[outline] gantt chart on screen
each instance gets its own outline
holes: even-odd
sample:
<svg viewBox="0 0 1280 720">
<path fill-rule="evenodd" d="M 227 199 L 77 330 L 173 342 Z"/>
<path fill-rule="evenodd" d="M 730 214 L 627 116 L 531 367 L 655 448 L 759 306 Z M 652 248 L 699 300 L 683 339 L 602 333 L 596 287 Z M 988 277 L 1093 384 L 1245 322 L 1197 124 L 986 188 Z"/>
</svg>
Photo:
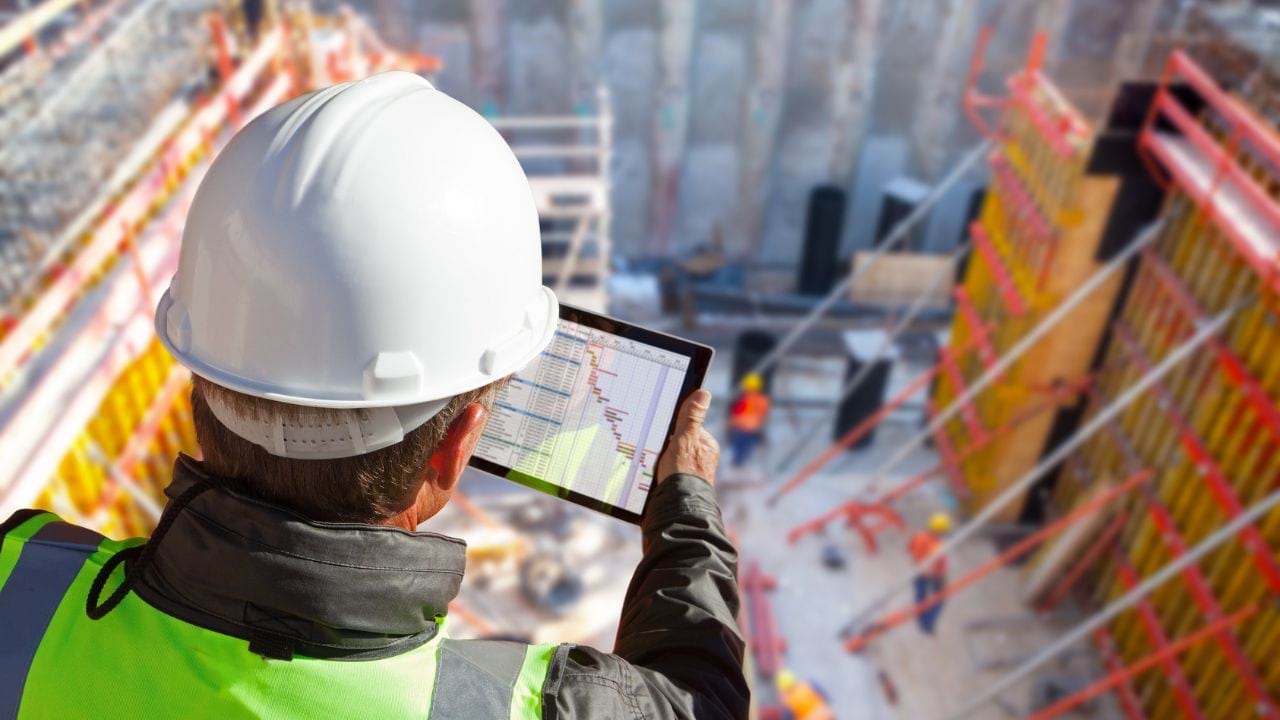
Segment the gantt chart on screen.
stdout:
<svg viewBox="0 0 1280 720">
<path fill-rule="evenodd" d="M 493 413 L 475 452 L 479 457 L 576 492 L 640 514 L 653 480 L 654 469 L 690 363 L 688 357 L 563 320 L 550 347 L 499 391 Z"/>
</svg>

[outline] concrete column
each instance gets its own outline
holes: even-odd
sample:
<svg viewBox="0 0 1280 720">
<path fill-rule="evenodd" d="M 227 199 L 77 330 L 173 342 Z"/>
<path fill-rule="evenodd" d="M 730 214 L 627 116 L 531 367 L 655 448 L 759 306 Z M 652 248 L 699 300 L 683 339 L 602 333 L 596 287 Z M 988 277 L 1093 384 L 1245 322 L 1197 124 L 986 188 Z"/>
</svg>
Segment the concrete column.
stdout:
<svg viewBox="0 0 1280 720">
<path fill-rule="evenodd" d="M 848 0 L 846 46 L 842 61 L 836 66 L 833 81 L 832 123 L 835 136 L 835 144 L 831 158 L 831 182 L 843 185 L 849 181 L 856 163 L 856 159 L 870 122 L 879 53 L 879 36 L 882 0 Z"/>
<path fill-rule="evenodd" d="M 669 252 L 676 217 L 679 175 L 687 137 L 689 105 L 689 71 L 696 17 L 696 3 L 685 0 L 661 0 L 659 34 L 659 96 L 653 131 L 653 173 L 655 193 L 653 198 L 655 238 L 654 254 L 663 255 Z"/>
<path fill-rule="evenodd" d="M 600 59 L 602 54 L 603 22 L 603 0 L 569 0 L 568 29 L 570 41 L 571 70 L 574 74 L 572 91 L 573 101 L 578 108 L 587 108 L 595 102 L 596 86 L 600 81 Z"/>
<path fill-rule="evenodd" d="M 964 117 L 962 107 L 965 79 L 981 14 L 979 0 L 946 0 L 931 64 L 921 72 L 923 80 L 912 133 L 916 149 L 917 165 L 921 175 L 927 181 L 936 177 L 943 169 L 947 161 L 956 149 L 953 145 L 955 130 Z"/>
<path fill-rule="evenodd" d="M 840 92 L 835 81 L 836 68 L 845 60 L 851 7 L 850 0 L 810 0 L 793 4 L 790 21 L 790 48 L 785 69 L 785 89 L 769 173 L 766 205 L 759 244 L 760 260 L 772 263 L 789 263 L 799 258 L 809 194 L 816 185 L 831 182 L 831 160 L 836 144 L 833 107 Z"/>
<path fill-rule="evenodd" d="M 1068 29 L 1073 13 L 1074 0 L 1042 0 L 1034 21 L 1034 31 L 1045 31 L 1050 39 L 1044 60 L 1046 65 L 1050 68 L 1056 67 L 1062 58 L 1062 50 L 1066 43 L 1061 36 Z"/>
<path fill-rule="evenodd" d="M 506 0 L 472 0 L 470 17 L 473 55 L 473 79 L 477 93 L 478 106 L 481 112 L 489 114 L 497 113 L 504 106 L 505 96 L 506 47 Z"/>
<path fill-rule="evenodd" d="M 570 112 L 575 103 L 574 86 L 577 72 L 593 73 L 597 66 L 593 63 L 582 69 L 574 53 L 576 44 L 574 34 L 582 30 L 570 17 L 568 6 L 560 0 L 522 0 L 508 3 L 502 25 L 505 29 L 505 66 L 501 110 L 505 115 L 560 115 Z M 517 132 L 509 134 L 512 139 L 528 142 L 565 142 L 568 138 L 553 138 L 542 132 Z M 559 162 L 531 163 L 543 172 L 552 172 Z"/>
<path fill-rule="evenodd" d="M 787 62 L 790 51 L 792 0 L 757 0 L 756 33 L 753 57 L 753 79 L 745 100 L 745 121 L 742 137 L 741 205 L 737 225 L 749 258 L 754 258 L 758 253 L 765 202 L 768 196 L 768 185 L 783 104 Z"/>
<path fill-rule="evenodd" d="M 1159 15 L 1166 4 L 1166 0 L 1131 0 L 1130 20 L 1127 26 L 1130 30 L 1122 37 L 1117 53 L 1115 68 L 1115 77 L 1122 81 L 1140 76 L 1152 46 L 1152 40 L 1158 29 Z"/>
</svg>

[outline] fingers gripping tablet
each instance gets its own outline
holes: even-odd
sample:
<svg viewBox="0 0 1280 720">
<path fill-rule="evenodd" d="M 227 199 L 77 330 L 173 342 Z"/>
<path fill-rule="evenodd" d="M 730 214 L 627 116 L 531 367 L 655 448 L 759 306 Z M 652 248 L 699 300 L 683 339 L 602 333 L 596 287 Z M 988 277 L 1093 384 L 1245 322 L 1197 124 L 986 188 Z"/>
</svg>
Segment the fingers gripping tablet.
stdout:
<svg viewBox="0 0 1280 720">
<path fill-rule="evenodd" d="M 477 468 L 622 519 L 638 523 L 655 478 L 657 460 L 674 427 L 675 413 L 682 401 L 703 383 L 712 355 L 712 348 L 561 304 L 560 325 L 550 346 L 499 391 L 495 406 L 470 464 Z"/>
</svg>

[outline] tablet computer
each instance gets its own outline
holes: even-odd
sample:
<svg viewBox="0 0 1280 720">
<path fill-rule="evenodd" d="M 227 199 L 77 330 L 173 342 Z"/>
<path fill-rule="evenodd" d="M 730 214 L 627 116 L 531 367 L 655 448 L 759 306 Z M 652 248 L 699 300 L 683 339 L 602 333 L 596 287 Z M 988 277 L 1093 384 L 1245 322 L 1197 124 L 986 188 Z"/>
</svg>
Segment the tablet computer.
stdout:
<svg viewBox="0 0 1280 720">
<path fill-rule="evenodd" d="M 630 522 L 639 523 L 653 482 L 657 459 L 673 429 L 676 410 L 684 399 L 702 384 L 714 352 L 710 347 L 561 304 L 559 325 L 551 345 L 501 389 L 470 464 L 479 469 Z"/>
</svg>

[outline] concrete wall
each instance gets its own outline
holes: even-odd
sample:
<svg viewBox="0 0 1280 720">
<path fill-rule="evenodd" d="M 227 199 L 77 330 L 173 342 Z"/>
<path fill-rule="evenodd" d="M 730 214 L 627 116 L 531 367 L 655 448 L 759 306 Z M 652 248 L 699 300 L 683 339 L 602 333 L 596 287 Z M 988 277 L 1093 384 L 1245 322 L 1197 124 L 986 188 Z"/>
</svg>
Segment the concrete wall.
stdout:
<svg viewBox="0 0 1280 720">
<path fill-rule="evenodd" d="M 984 81 L 991 92 L 1000 90 L 999 79 L 1021 63 L 1036 12 L 995 0 L 447 0 L 428 3 L 409 0 L 365 0 L 356 6 L 374 19 L 406 18 L 416 29 L 396 28 L 388 37 L 413 37 L 422 51 L 441 54 L 447 66 L 437 80 L 442 89 L 483 110 L 502 113 L 568 113 L 590 100 L 589 85 L 603 81 L 611 90 L 616 120 L 614 177 L 615 253 L 632 257 L 679 255 L 707 242 L 719 227 L 727 250 L 748 260 L 785 265 L 798 260 L 808 194 L 815 184 L 834 182 L 850 188 L 852 201 L 842 252 L 870 244 L 883 183 L 900 173 L 934 182 L 976 138 L 958 107 L 974 38 L 983 19 L 998 23 Z M 943 249 L 953 241 L 975 180 L 960 186 L 927 231 L 926 247 Z"/>
</svg>

